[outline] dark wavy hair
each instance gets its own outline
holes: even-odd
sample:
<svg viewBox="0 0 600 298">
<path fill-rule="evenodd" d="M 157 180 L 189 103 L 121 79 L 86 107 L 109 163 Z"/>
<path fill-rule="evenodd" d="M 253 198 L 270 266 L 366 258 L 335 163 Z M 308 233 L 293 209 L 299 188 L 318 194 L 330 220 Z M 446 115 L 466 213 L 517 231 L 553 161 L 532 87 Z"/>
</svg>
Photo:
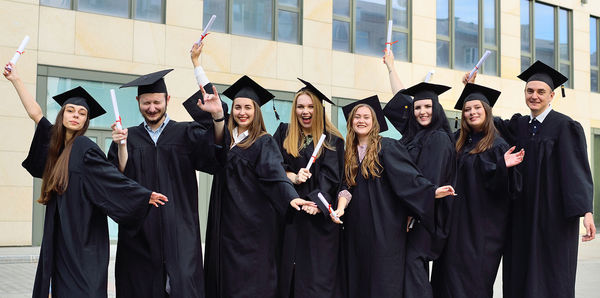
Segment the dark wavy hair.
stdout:
<svg viewBox="0 0 600 298">
<path fill-rule="evenodd" d="M 431 121 L 429 125 L 425 127 L 420 125 L 417 120 L 414 114 L 414 105 L 415 101 L 411 102 L 409 115 L 408 124 L 405 134 L 402 136 L 401 141 L 403 144 L 407 144 L 411 142 L 418 133 L 423 130 L 433 131 L 436 130 L 440 130 L 445 132 L 453 139 L 451 130 L 449 122 L 443 108 L 437 99 L 431 99 L 432 103 L 432 110 Z"/>
</svg>

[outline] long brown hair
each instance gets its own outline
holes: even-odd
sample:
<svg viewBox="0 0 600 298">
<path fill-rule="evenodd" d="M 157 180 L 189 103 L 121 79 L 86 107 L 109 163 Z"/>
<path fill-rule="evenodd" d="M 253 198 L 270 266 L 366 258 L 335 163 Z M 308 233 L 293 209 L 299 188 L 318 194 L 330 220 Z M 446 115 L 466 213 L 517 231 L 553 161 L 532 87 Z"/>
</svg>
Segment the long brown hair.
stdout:
<svg viewBox="0 0 600 298">
<path fill-rule="evenodd" d="M 267 133 L 260 108 L 260 106 L 253 100 L 251 100 L 254 108 L 254 117 L 248 129 L 249 134 L 247 138 L 235 146 L 245 149 L 249 147 L 261 136 Z M 233 129 L 238 126 L 234 119 L 233 115 L 233 111 L 235 104 L 235 98 L 232 102 L 231 113 L 228 122 L 228 129 L 230 134 L 231 144 L 235 143 L 234 142 Z"/>
<path fill-rule="evenodd" d="M 475 154 L 483 152 L 489 149 L 493 146 L 494 141 L 497 131 L 494 124 L 493 119 L 492 108 L 485 101 L 480 101 L 484 109 L 485 113 L 485 120 L 482 126 L 483 137 L 477 144 L 468 154 Z M 461 123 L 461 127 L 460 134 L 455 146 L 457 152 L 461 152 L 466 144 L 468 137 L 473 131 L 473 130 L 468 124 L 466 120 L 465 113 L 465 106 L 464 104 L 462 110 Z"/>
<path fill-rule="evenodd" d="M 294 157 L 298 157 L 303 141 L 301 138 L 301 127 L 299 124 L 299 120 L 295 111 L 299 96 L 303 95 L 307 95 L 311 98 L 313 105 L 311 132 L 313 138 L 313 142 L 319 138 L 323 130 L 323 106 L 320 100 L 311 92 L 307 90 L 300 90 L 295 96 L 292 105 L 292 112 L 288 131 L 283 143 L 283 147 L 288 153 Z M 329 134 L 342 138 L 341 134 L 326 116 L 325 121 L 326 130 Z M 329 150 L 335 151 L 335 145 L 331 144 L 331 137 L 323 143 L 323 147 Z M 323 148 L 318 152 L 317 156 L 319 156 Z"/>
<path fill-rule="evenodd" d="M 355 114 L 358 109 L 362 107 L 368 107 L 371 113 L 372 122 L 372 128 L 368 135 L 368 141 L 366 154 L 360 166 L 361 173 L 365 179 L 372 177 L 380 177 L 383 167 L 379 161 L 378 154 L 381 148 L 381 136 L 379 135 L 380 127 L 375 112 L 369 105 L 363 104 L 359 104 L 353 108 L 347 120 L 347 129 L 345 157 L 344 173 L 347 186 L 351 187 L 356 185 L 356 177 L 358 173 L 358 153 L 357 149 L 358 143 L 358 139 L 353 129 L 352 125 Z"/>
<path fill-rule="evenodd" d="M 41 194 L 38 202 L 45 205 L 51 200 L 53 194 L 62 194 L 68 188 L 69 172 L 69 159 L 73 143 L 76 137 L 84 135 L 89 125 L 89 113 L 86 117 L 85 123 L 82 128 L 74 133 L 70 140 L 66 140 L 67 129 L 63 124 L 64 114 L 66 106 L 65 104 L 58 113 L 54 124 L 51 130 L 51 134 L 46 162 L 42 178 L 42 183 Z"/>
</svg>

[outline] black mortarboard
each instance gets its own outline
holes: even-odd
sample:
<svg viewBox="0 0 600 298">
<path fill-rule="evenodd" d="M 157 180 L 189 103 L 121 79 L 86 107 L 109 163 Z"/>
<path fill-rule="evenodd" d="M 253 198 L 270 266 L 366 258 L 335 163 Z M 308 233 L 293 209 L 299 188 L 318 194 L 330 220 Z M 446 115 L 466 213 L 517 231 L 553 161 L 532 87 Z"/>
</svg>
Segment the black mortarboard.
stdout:
<svg viewBox="0 0 600 298">
<path fill-rule="evenodd" d="M 273 99 L 275 96 L 267 90 L 254 81 L 248 76 L 244 75 L 222 93 L 232 100 L 239 97 L 244 97 L 252 99 L 256 102 L 261 106 Z"/>
<path fill-rule="evenodd" d="M 298 78 L 304 85 L 305 83 L 305 87 L 302 87 L 298 92 L 305 90 L 307 90 L 314 94 L 323 104 L 323 101 L 329 102 L 330 104 L 335 105 L 331 100 L 315 87 L 315 86 L 308 82 L 302 79 Z"/>
<path fill-rule="evenodd" d="M 202 90 L 199 90 L 191 96 L 185 101 L 184 100 L 183 105 L 186 110 L 193 119 L 195 121 L 205 127 L 209 127 L 213 120 L 212 115 L 208 112 L 204 111 L 200 108 L 197 105 L 199 99 L 202 99 Z M 227 112 L 228 105 L 221 100 L 221 103 L 223 110 L 225 116 L 228 117 Z M 205 92 L 208 93 L 208 90 L 213 91 L 212 88 L 213 85 L 210 83 L 204 87 Z M 210 89 L 206 87 L 210 84 Z"/>
<path fill-rule="evenodd" d="M 455 110 L 462 110 L 463 106 L 467 101 L 476 100 L 480 100 L 487 103 L 491 107 L 493 107 L 501 93 L 500 91 L 483 86 L 471 83 L 467 83 L 455 105 Z"/>
<path fill-rule="evenodd" d="M 261 106 L 273 99 L 275 96 L 267 90 L 261 86 L 249 77 L 244 75 L 222 93 L 232 100 L 239 97 L 243 97 L 252 99 L 256 102 Z M 273 109 L 277 120 L 280 119 L 273 102 Z"/>
<path fill-rule="evenodd" d="M 394 96 L 385 106 L 383 110 L 385 117 L 387 117 L 397 130 L 401 133 L 406 130 L 408 122 L 412 108 L 412 100 L 409 95 L 402 94 L 400 90 Z"/>
<path fill-rule="evenodd" d="M 167 93 L 167 88 L 163 78 L 163 77 L 174 69 L 167 69 L 156 72 L 140 76 L 134 80 L 119 87 L 121 88 L 138 86 L 138 96 L 147 93 Z"/>
<path fill-rule="evenodd" d="M 438 96 L 452 88 L 444 85 L 433 84 L 425 82 L 422 82 L 417 84 L 406 89 L 399 91 L 403 94 L 410 95 L 414 97 L 413 101 L 415 101 L 423 99 L 427 99 L 438 100 Z"/>
<path fill-rule="evenodd" d="M 527 69 L 518 76 L 521 80 L 528 82 L 533 81 L 541 81 L 549 85 L 552 91 L 553 90 L 564 83 L 569 79 L 551 67 L 538 60 Z"/>
<path fill-rule="evenodd" d="M 90 120 L 95 118 L 106 113 L 106 112 L 101 106 L 85 89 L 80 86 L 77 87 L 60 94 L 53 96 L 53 99 L 61 106 L 68 104 L 72 104 L 82 106 L 86 108 L 88 112 L 88 116 Z"/>
<path fill-rule="evenodd" d="M 382 108 L 379 100 L 377 95 L 376 95 L 354 102 L 342 107 L 343 112 L 347 122 L 349 121 L 348 117 L 352 110 L 356 105 L 362 104 L 366 104 L 370 106 L 375 111 L 376 117 L 380 127 L 380 132 L 385 132 L 388 128 Z"/>
</svg>

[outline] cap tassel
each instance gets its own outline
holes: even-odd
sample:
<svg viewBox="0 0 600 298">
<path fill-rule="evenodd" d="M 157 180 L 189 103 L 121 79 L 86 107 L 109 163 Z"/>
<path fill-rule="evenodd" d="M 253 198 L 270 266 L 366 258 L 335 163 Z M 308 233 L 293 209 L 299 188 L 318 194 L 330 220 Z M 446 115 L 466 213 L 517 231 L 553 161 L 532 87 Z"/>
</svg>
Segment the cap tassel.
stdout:
<svg viewBox="0 0 600 298">
<path fill-rule="evenodd" d="M 326 134 L 326 114 L 325 116 L 326 111 L 324 105 L 323 108 L 323 134 Z"/>
<path fill-rule="evenodd" d="M 458 119 L 460 118 L 456 117 L 455 118 L 455 129 L 458 129 Z"/>
<path fill-rule="evenodd" d="M 561 93 L 563 98 L 567 97 L 566 96 L 565 92 L 565 88 L 564 85 L 561 85 Z"/>
<path fill-rule="evenodd" d="M 275 116 L 277 121 L 280 121 L 280 117 L 276 109 L 274 103 L 274 99 L 272 105 Z"/>
</svg>

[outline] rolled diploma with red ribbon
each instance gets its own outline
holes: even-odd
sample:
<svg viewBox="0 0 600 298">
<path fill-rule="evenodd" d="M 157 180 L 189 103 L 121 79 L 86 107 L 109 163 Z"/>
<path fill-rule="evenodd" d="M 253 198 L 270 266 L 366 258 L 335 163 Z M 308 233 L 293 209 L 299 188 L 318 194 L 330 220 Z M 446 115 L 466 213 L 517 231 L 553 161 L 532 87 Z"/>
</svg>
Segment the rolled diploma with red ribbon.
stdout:
<svg viewBox="0 0 600 298">
<path fill-rule="evenodd" d="M 470 73 L 468 79 L 469 81 L 477 70 L 480 68 L 483 63 L 488 57 L 491 53 L 491 51 L 487 50 L 486 51 L 484 54 L 473 69 Z"/>
<path fill-rule="evenodd" d="M 121 120 L 118 109 L 115 91 L 114 89 L 110 89 L 110 92 L 112 100 L 113 109 L 115 116 L 117 128 L 121 130 L 123 129 L 122 127 Z M 125 140 L 121 140 L 120 142 L 121 144 L 125 144 Z"/>
<path fill-rule="evenodd" d="M 10 61 L 13 65 L 17 65 L 16 64 L 21 55 L 23 54 L 24 50 L 30 39 L 30 38 L 27 34 L 22 41 L 20 45 Z"/>
<path fill-rule="evenodd" d="M 310 170 L 310 168 L 316 159 L 316 157 L 326 137 L 326 135 L 324 134 L 322 134 L 316 146 L 306 167 L 307 170 Z"/>
<path fill-rule="evenodd" d="M 393 20 L 389 20 L 388 22 L 387 35 L 386 49 L 388 52 L 390 51 L 392 35 Z"/>
<path fill-rule="evenodd" d="M 333 210 L 331 206 L 331 204 L 329 204 L 322 194 L 322 193 L 319 192 L 317 195 L 319 199 L 324 205 L 328 207 L 328 210 L 329 212 L 336 220 L 341 221 L 339 217 L 337 215 Z"/>
<path fill-rule="evenodd" d="M 211 27 L 213 23 L 216 18 L 216 15 L 212 15 L 207 24 L 204 28 L 203 32 L 201 36 L 197 42 L 197 44 L 200 44 L 201 42 L 205 37 L 208 33 L 208 31 Z"/>
</svg>

